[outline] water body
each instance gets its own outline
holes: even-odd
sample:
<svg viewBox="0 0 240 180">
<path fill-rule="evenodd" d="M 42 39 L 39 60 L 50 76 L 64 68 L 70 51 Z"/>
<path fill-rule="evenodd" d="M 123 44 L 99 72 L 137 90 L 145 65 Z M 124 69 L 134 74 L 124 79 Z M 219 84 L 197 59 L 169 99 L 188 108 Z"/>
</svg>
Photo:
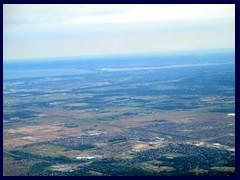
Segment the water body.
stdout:
<svg viewBox="0 0 240 180">
<path fill-rule="evenodd" d="M 58 76 L 67 75 L 71 75 L 86 74 L 94 72 L 90 70 L 78 69 L 41 69 L 39 70 L 4 70 L 3 73 L 3 78 L 6 79 L 12 79 L 36 77 L 43 77 Z"/>
<path fill-rule="evenodd" d="M 153 70 L 166 69 L 177 68 L 194 67 L 211 66 L 215 66 L 229 64 L 234 64 L 231 62 L 227 63 L 212 63 L 196 64 L 191 64 L 177 65 L 173 65 L 158 67 L 138 67 L 134 68 L 136 67 L 130 68 L 103 68 L 100 70 L 105 71 L 113 71 L 111 72 L 120 71 L 131 71 L 148 70 Z"/>
<path fill-rule="evenodd" d="M 177 54 L 161 55 L 151 54 L 145 55 L 137 54 L 133 56 L 129 56 L 123 55 L 124 56 L 101 57 L 90 58 L 80 59 L 66 59 L 66 60 L 59 58 L 58 60 L 52 59 L 45 60 L 19 61 L 8 61 L 4 62 L 3 67 L 3 78 L 7 80 L 8 79 L 30 78 L 35 77 L 48 77 L 55 76 L 74 75 L 87 74 L 101 71 L 106 72 L 136 71 L 169 69 L 174 68 L 185 68 L 206 66 L 233 65 L 234 67 L 234 61 L 235 57 L 233 52 L 224 53 L 220 51 L 217 53 L 208 53 L 204 54 L 198 53 L 183 54 L 175 55 Z"/>
</svg>

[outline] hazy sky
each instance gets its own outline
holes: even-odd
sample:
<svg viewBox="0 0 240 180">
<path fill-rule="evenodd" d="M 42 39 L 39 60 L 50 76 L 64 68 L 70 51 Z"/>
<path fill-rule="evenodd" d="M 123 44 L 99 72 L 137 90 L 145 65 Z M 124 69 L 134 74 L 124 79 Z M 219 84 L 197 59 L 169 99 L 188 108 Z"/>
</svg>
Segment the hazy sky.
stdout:
<svg viewBox="0 0 240 180">
<path fill-rule="evenodd" d="M 195 5 L 135 5 L 91 5 L 85 4 L 75 5 L 25 5 L 21 4 L 17 5 L 3 4 L 3 41 L 4 45 L 3 50 L 4 60 L 16 59 L 73 56 L 98 55 L 143 52 L 153 52 L 215 48 L 235 48 L 235 5 L 220 4 Z"/>
</svg>

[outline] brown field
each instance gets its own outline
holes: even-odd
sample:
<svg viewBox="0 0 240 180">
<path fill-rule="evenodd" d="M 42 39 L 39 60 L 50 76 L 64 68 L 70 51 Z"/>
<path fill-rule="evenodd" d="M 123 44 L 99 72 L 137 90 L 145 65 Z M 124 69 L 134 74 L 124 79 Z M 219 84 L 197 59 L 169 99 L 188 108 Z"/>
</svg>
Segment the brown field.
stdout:
<svg viewBox="0 0 240 180">
<path fill-rule="evenodd" d="M 226 114 L 224 113 L 212 113 L 214 112 L 208 113 L 210 112 L 202 113 L 198 113 L 203 109 L 197 109 L 199 110 L 183 111 L 168 111 L 156 112 L 152 114 L 142 115 L 139 116 L 137 115 L 134 116 L 129 118 L 123 118 L 117 121 L 110 122 L 110 124 L 115 125 L 126 127 L 135 127 L 137 123 L 138 126 L 147 124 L 151 121 L 157 119 L 164 119 L 170 122 L 181 123 L 185 123 L 189 122 L 194 121 L 205 119 L 217 119 L 221 120 L 225 119 Z M 232 117 L 227 118 L 230 120 L 234 120 L 236 118 Z"/>
<path fill-rule="evenodd" d="M 10 134 L 13 136 L 16 134 L 22 134 L 25 136 L 23 137 L 8 138 L 8 136 L 5 136 L 4 141 L 4 147 L 15 146 L 19 146 L 36 142 L 48 141 L 60 136 L 79 136 L 83 134 L 82 130 L 92 128 L 96 131 L 112 132 L 120 132 L 124 128 L 129 127 L 133 127 L 142 126 L 150 123 L 154 120 L 159 119 L 165 119 L 170 122 L 183 123 L 205 119 L 220 119 L 218 120 L 226 119 L 226 113 L 201 112 L 206 109 L 197 109 L 189 111 L 161 111 L 143 115 L 136 115 L 128 117 L 122 116 L 118 116 L 119 120 L 107 121 L 97 121 L 96 122 L 97 118 L 101 118 L 118 115 L 118 113 L 109 113 L 109 112 L 97 114 L 93 112 L 86 112 L 83 110 L 77 110 L 71 111 L 61 108 L 53 108 L 49 109 L 38 109 L 37 112 L 41 114 L 38 115 L 39 120 L 37 121 L 41 121 L 41 125 L 37 125 L 20 127 L 13 128 L 4 130 L 4 134 Z M 66 118 L 69 118 L 69 122 L 76 122 L 75 118 L 82 119 L 77 121 L 78 126 L 73 128 L 67 128 L 63 126 L 66 122 Z M 146 145 L 136 145 L 135 149 L 147 149 L 150 148 Z M 234 117 L 227 117 L 230 122 L 236 118 Z M 122 111 L 126 110 L 123 107 L 121 110 Z M 29 110 L 35 110 L 36 113 L 36 109 L 26 109 Z M 17 117 L 13 119 L 17 119 Z"/>
<path fill-rule="evenodd" d="M 141 167 L 147 170 L 159 172 L 164 171 L 171 171 L 175 170 L 175 168 L 168 166 L 160 166 L 162 165 L 156 166 L 149 163 L 141 163 L 140 166 Z"/>
<path fill-rule="evenodd" d="M 78 132 L 78 131 L 76 128 L 75 130 L 73 129 L 67 130 L 67 128 L 62 127 L 58 125 L 41 125 L 37 126 L 29 126 L 17 128 L 13 129 L 5 130 L 6 133 L 17 134 L 24 134 L 25 136 L 26 137 L 22 137 L 10 139 L 5 139 L 4 141 L 4 145 L 5 147 L 12 146 L 19 146 L 27 144 L 30 144 L 34 142 L 41 142 L 51 140 L 62 135 L 66 135 Z"/>
</svg>

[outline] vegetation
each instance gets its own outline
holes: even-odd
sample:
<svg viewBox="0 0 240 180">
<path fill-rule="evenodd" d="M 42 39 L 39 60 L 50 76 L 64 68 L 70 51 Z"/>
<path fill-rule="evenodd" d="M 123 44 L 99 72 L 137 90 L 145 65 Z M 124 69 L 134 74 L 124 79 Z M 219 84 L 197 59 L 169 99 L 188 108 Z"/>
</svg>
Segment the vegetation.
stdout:
<svg viewBox="0 0 240 180">
<path fill-rule="evenodd" d="M 21 170 L 21 175 L 38 176 L 143 176 L 233 176 L 235 172 L 235 117 L 227 114 L 235 112 L 235 89 L 234 54 L 221 54 L 217 54 L 177 56 L 132 57 L 131 64 L 128 59 L 117 57 L 108 61 L 101 59 L 89 61 L 69 61 L 70 65 L 57 62 L 53 64 L 41 62 L 38 67 L 24 64 L 23 69 L 17 69 L 26 73 L 31 69 L 58 68 L 80 67 L 85 69 L 87 73 L 72 75 L 67 75 L 31 78 L 9 79 L 4 79 L 3 88 L 4 110 L 3 114 L 4 168 L 11 169 L 15 171 Z M 206 64 L 210 62 L 216 63 L 216 65 L 207 66 L 196 66 L 155 69 L 150 68 L 187 64 L 193 64 L 193 59 L 198 59 L 198 63 Z M 138 70 L 139 67 L 148 67 L 150 69 Z M 8 68 L 16 68 L 15 64 Z M 109 68 L 107 72 L 101 68 Z"/>
<path fill-rule="evenodd" d="M 83 144 L 73 147 L 72 148 L 76 150 L 85 150 L 94 148 L 97 146 L 90 144 Z"/>
</svg>

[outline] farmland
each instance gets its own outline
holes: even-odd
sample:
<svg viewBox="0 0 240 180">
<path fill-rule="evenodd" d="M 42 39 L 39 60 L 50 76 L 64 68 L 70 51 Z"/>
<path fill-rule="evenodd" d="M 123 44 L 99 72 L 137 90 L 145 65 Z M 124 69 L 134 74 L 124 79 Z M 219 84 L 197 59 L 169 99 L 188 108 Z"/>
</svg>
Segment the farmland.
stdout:
<svg viewBox="0 0 240 180">
<path fill-rule="evenodd" d="M 31 76 L 32 70 L 30 65 L 20 70 L 13 65 L 5 66 L 12 71 L 25 71 L 26 77 L 11 77 L 4 79 L 3 88 L 3 125 L 4 175 L 46 175 L 113 176 L 139 176 L 149 176 L 208 175 L 212 176 L 221 175 L 235 175 L 235 73 L 233 54 L 216 54 L 195 55 L 179 57 L 175 55 L 144 60 L 144 58 L 134 58 L 130 64 L 125 59 L 79 61 L 80 73 L 73 71 L 77 74 L 61 74 L 45 76 Z M 190 59 L 197 57 L 202 60 L 195 64 L 189 63 Z M 59 72 L 63 68 L 60 63 L 55 65 Z M 161 61 L 164 57 L 168 61 Z M 149 64 L 156 66 L 150 68 Z M 73 64 L 78 62 L 72 60 Z"/>
</svg>

